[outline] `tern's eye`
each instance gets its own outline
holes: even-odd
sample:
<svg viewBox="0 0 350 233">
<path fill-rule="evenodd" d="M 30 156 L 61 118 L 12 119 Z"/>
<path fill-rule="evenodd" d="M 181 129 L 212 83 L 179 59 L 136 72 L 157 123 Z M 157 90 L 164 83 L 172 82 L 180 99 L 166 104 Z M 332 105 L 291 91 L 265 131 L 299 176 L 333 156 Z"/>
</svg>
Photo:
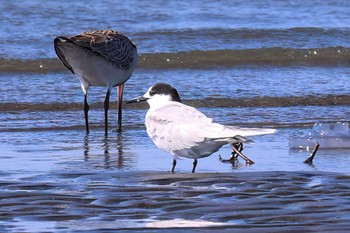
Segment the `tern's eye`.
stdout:
<svg viewBox="0 0 350 233">
<path fill-rule="evenodd" d="M 149 94 L 151 95 L 149 96 L 152 96 L 158 93 L 154 90 L 150 90 Z"/>
</svg>

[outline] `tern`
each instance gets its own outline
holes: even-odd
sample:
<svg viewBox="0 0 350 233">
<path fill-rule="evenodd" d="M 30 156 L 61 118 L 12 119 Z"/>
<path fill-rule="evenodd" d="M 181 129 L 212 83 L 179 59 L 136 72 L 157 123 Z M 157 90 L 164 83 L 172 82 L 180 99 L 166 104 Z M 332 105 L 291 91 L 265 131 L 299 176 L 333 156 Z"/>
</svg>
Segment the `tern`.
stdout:
<svg viewBox="0 0 350 233">
<path fill-rule="evenodd" d="M 86 132 L 89 133 L 88 115 L 89 107 L 87 100 L 88 92 L 90 86 L 103 86 L 107 88 L 107 91 L 104 103 L 105 119 L 105 134 L 108 134 L 108 114 L 110 93 L 113 87 L 117 86 L 118 98 L 118 131 L 122 130 L 122 100 L 124 87 L 124 83 L 130 78 L 136 66 L 138 55 L 136 45 L 120 32 L 112 30 L 93 30 L 70 37 L 59 36 L 54 39 L 54 46 L 57 56 L 70 71 L 77 76 L 80 81 L 82 90 L 84 94 L 84 114 L 85 118 Z"/>
<path fill-rule="evenodd" d="M 147 134 L 158 148 L 169 153 L 174 157 L 171 171 L 174 173 L 176 164 L 176 159 L 182 157 L 194 159 L 192 173 L 194 173 L 197 165 L 197 159 L 207 157 L 220 149 L 224 145 L 229 144 L 233 147 L 240 143 L 251 142 L 246 136 L 269 134 L 275 133 L 276 129 L 250 128 L 242 128 L 233 126 L 229 126 L 216 123 L 194 107 L 189 106 L 182 103 L 177 90 L 173 87 L 165 83 L 157 83 L 149 88 L 143 96 L 137 97 L 125 103 L 131 103 L 147 101 L 150 107 L 145 116 L 145 123 Z"/>
</svg>

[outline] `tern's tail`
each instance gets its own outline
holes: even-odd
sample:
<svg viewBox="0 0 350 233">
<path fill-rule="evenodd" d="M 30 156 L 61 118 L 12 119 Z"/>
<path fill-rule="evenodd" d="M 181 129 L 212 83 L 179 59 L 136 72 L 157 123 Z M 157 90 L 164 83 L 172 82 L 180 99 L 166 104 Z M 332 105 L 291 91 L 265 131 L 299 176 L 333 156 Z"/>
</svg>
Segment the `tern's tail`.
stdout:
<svg viewBox="0 0 350 233">
<path fill-rule="evenodd" d="M 239 142 L 251 142 L 251 140 L 245 137 L 251 136 L 269 134 L 275 133 L 276 131 L 275 129 L 271 129 L 253 128 L 242 128 L 231 126 L 225 126 L 225 127 L 222 131 L 218 132 L 210 137 L 210 138 L 215 140 L 218 141 L 231 141 L 233 140 Z"/>
<path fill-rule="evenodd" d="M 276 130 L 275 129 L 271 129 L 253 128 L 236 128 L 228 126 L 227 127 L 231 132 L 231 130 L 235 132 L 239 135 L 246 137 L 247 136 L 253 136 L 257 135 L 272 134 L 276 132 Z"/>
</svg>

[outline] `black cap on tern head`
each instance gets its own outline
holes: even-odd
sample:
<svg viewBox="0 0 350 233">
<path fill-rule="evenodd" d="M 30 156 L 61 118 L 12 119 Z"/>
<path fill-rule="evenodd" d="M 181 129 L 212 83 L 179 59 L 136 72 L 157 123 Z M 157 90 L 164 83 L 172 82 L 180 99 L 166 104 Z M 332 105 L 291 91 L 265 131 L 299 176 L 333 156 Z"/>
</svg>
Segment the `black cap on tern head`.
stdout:
<svg viewBox="0 0 350 233">
<path fill-rule="evenodd" d="M 162 95 L 170 95 L 172 101 L 179 102 L 181 102 L 181 100 L 178 93 L 176 89 L 170 85 L 165 83 L 158 83 L 150 87 L 147 93 L 151 97 L 154 95 L 158 94 Z M 126 102 L 124 103 L 126 104 L 142 102 L 146 101 L 150 99 L 149 97 L 140 96 Z"/>
<path fill-rule="evenodd" d="M 180 96 L 179 95 L 176 89 L 170 85 L 165 83 L 158 83 L 154 85 L 153 85 L 149 92 L 150 96 L 152 96 L 156 94 L 159 94 L 170 95 L 172 99 L 172 101 L 181 102 Z"/>
</svg>

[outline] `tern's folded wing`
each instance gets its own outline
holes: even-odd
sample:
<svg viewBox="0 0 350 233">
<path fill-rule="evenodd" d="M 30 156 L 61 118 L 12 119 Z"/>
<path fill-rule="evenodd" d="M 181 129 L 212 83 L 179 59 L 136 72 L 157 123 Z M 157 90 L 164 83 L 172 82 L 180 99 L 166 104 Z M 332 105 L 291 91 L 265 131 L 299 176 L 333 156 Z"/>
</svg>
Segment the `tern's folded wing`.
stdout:
<svg viewBox="0 0 350 233">
<path fill-rule="evenodd" d="M 176 102 L 172 102 L 172 103 L 156 110 L 152 111 L 152 110 L 147 113 L 145 123 L 147 128 L 147 132 L 149 136 L 159 148 L 169 152 L 183 149 L 193 147 L 206 140 L 213 134 L 217 135 L 219 131 L 221 131 L 225 128 L 222 125 L 213 123 L 211 118 L 206 117 L 204 114 L 192 107 Z"/>
</svg>

